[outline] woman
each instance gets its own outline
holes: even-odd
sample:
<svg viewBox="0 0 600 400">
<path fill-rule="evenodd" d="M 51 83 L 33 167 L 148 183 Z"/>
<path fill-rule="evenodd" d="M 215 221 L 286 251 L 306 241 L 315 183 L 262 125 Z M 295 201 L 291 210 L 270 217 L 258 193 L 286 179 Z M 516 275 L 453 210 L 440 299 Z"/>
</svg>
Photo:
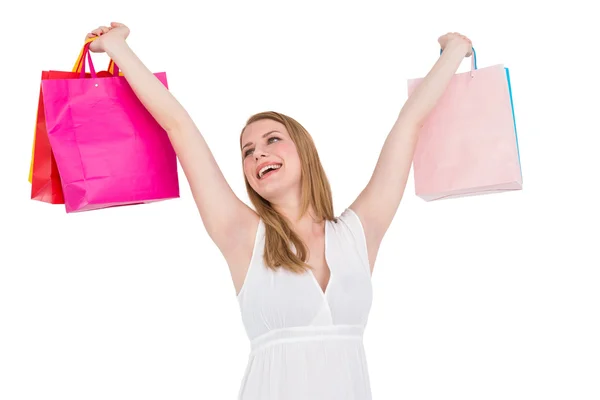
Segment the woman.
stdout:
<svg viewBox="0 0 600 400">
<path fill-rule="evenodd" d="M 354 202 L 335 219 L 329 185 L 310 135 L 296 120 L 280 113 L 266 112 L 251 117 L 241 132 L 240 149 L 247 190 L 256 211 L 238 199 L 224 178 L 206 142 L 186 111 L 126 44 L 129 30 L 124 24 L 111 23 L 110 27 L 102 26 L 87 35 L 91 52 L 105 52 L 118 66 L 141 102 L 167 132 L 189 183 L 205 228 L 228 264 L 241 309 L 243 322 L 251 342 L 251 351 L 247 369 L 239 391 L 239 399 L 290 399 L 364 400 L 372 398 L 362 339 L 371 304 L 371 276 L 380 243 L 394 216 L 403 195 L 411 164 L 419 128 L 442 94 L 464 58 L 471 55 L 471 41 L 458 33 L 449 33 L 438 39 L 443 52 L 421 85 L 404 105 L 384 145 L 371 179 Z"/>
</svg>

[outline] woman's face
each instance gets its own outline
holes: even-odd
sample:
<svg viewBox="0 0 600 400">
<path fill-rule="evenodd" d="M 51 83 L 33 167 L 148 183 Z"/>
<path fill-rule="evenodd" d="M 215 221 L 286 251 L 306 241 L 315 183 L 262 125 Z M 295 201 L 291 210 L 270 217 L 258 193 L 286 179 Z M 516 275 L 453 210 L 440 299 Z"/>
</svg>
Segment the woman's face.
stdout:
<svg viewBox="0 0 600 400">
<path fill-rule="evenodd" d="M 242 152 L 244 173 L 251 187 L 262 197 L 268 201 L 272 201 L 299 186 L 301 174 L 301 165 L 296 146 L 283 124 L 269 119 L 265 119 L 251 123 L 245 128 L 242 135 Z"/>
</svg>

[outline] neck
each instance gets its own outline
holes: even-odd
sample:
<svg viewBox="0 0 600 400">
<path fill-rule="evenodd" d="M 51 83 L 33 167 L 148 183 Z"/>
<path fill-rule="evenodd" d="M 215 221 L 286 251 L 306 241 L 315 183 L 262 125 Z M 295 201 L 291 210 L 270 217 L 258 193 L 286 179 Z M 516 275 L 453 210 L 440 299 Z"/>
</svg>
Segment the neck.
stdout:
<svg viewBox="0 0 600 400">
<path fill-rule="evenodd" d="M 317 220 L 313 209 L 310 204 L 305 214 L 300 215 L 301 207 L 301 197 L 299 196 L 289 197 L 275 202 L 271 202 L 272 207 L 279 213 L 286 217 L 290 222 L 292 229 L 300 234 L 313 232 L 314 228 L 318 229 L 317 225 L 321 225 Z"/>
</svg>

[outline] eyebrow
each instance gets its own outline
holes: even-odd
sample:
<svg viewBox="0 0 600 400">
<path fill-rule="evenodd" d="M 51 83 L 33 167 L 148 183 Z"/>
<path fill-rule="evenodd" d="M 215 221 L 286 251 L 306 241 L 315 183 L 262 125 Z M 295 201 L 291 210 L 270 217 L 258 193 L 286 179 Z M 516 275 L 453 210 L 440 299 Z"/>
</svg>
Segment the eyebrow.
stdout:
<svg viewBox="0 0 600 400">
<path fill-rule="evenodd" d="M 271 134 L 277 132 L 275 133 L 280 133 L 280 132 L 276 130 L 273 130 L 263 134 L 262 137 L 263 138 L 264 138 Z M 248 146 L 254 143 L 250 142 L 247 142 L 242 148 L 242 150 Z"/>
</svg>

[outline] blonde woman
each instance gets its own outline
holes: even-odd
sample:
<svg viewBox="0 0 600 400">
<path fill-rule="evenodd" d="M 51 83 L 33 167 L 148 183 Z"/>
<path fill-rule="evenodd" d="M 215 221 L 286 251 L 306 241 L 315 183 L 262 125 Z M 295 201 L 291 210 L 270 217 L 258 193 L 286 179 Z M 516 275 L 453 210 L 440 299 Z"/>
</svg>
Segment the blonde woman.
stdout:
<svg viewBox="0 0 600 400">
<path fill-rule="evenodd" d="M 251 116 L 241 131 L 239 150 L 248 194 L 254 209 L 242 202 L 228 185 L 205 140 L 186 111 L 136 55 L 126 42 L 130 29 L 119 22 L 93 29 L 85 38 L 95 38 L 90 45 L 91 52 L 105 52 L 118 66 L 140 101 L 168 134 L 188 181 L 205 228 L 228 264 L 251 347 L 247 369 L 239 390 L 239 400 L 307 400 L 371 400 L 370 382 L 362 340 L 370 309 L 372 296 L 371 276 L 381 241 L 393 218 L 403 195 L 420 126 L 443 93 L 464 58 L 470 56 L 472 47 L 469 39 L 457 33 L 449 33 L 437 39 L 443 52 L 421 85 L 406 102 L 385 142 L 371 179 L 356 199 L 338 217 L 334 214 L 330 186 L 310 134 L 294 118 L 275 112 L 266 112 Z"/>
</svg>

